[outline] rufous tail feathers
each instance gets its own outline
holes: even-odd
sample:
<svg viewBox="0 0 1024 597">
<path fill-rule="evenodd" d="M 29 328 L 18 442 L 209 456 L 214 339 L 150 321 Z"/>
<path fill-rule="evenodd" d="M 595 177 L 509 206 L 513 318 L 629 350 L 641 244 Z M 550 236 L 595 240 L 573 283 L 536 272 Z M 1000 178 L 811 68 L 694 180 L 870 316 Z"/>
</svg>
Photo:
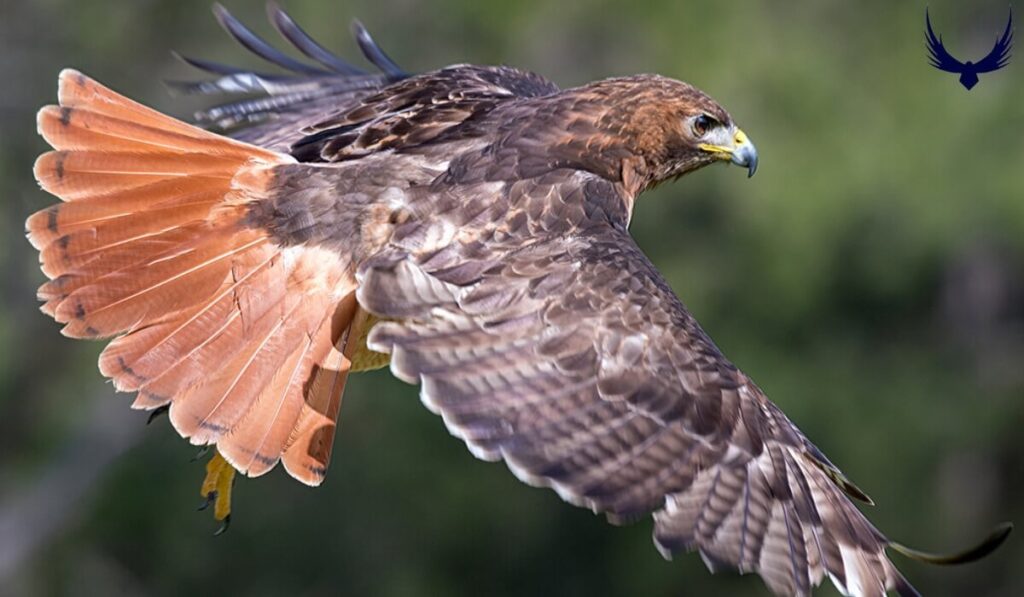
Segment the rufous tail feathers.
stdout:
<svg viewBox="0 0 1024 597">
<path fill-rule="evenodd" d="M 234 468 L 251 476 L 263 474 L 282 459 L 289 473 L 307 484 L 320 484 L 328 464 L 338 408 L 349 364 L 340 351 L 356 310 L 352 277 L 321 252 L 277 246 L 268 231 L 246 223 L 248 204 L 268 196 L 274 184 L 274 169 L 294 162 L 293 158 L 199 129 L 129 100 L 73 70 L 60 74 L 59 105 L 44 107 L 38 114 L 38 131 L 55 150 L 39 156 L 34 170 L 41 187 L 64 201 L 32 215 L 26 224 L 29 241 L 41 252 L 42 270 L 50 280 L 38 289 L 43 311 L 64 325 L 63 334 L 80 338 L 113 338 L 100 357 L 100 370 L 121 390 L 138 392 L 134 407 L 148 409 L 169 405 L 173 427 L 195 444 L 214 444 Z"/>
</svg>

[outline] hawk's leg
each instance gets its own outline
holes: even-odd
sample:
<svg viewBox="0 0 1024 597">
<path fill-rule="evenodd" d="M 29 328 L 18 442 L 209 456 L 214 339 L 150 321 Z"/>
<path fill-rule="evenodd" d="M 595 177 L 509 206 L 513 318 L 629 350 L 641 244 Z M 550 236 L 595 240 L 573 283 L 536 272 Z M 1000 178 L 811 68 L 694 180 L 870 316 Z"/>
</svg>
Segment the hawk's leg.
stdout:
<svg viewBox="0 0 1024 597">
<path fill-rule="evenodd" d="M 214 454 L 206 465 L 206 476 L 202 484 L 200 492 L 205 501 L 199 509 L 204 510 L 212 504 L 214 508 L 214 514 L 215 520 L 222 521 L 222 525 L 214 534 L 219 535 L 226 531 L 230 523 L 231 501 L 232 490 L 235 479 L 236 471 L 221 455 L 218 451 L 214 450 Z"/>
<path fill-rule="evenodd" d="M 230 523 L 231 503 L 232 490 L 237 471 L 214 448 L 213 455 L 206 465 L 206 474 L 199 493 L 205 499 L 199 509 L 204 510 L 213 505 L 215 519 L 224 523 L 214 534 L 219 535 L 226 531 Z M 366 346 L 366 338 L 370 330 L 378 319 L 359 307 L 349 332 L 350 338 L 345 341 L 344 355 L 351 360 L 351 371 L 367 371 L 383 367 L 388 364 L 390 356 L 369 350 Z M 209 446 L 205 446 L 199 456 L 205 453 Z"/>
<path fill-rule="evenodd" d="M 390 355 L 376 352 L 369 349 L 366 344 L 368 335 L 372 327 L 381 320 L 358 305 L 350 333 L 350 338 L 346 341 L 345 356 L 351 360 L 351 372 L 364 372 L 386 367 L 390 361 Z"/>
</svg>

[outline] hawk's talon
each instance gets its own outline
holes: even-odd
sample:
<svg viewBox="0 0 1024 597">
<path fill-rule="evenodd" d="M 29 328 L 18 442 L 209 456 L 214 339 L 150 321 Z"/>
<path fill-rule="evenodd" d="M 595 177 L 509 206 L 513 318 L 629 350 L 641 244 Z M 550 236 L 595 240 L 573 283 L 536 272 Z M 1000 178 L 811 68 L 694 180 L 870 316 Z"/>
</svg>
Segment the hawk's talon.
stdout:
<svg viewBox="0 0 1024 597">
<path fill-rule="evenodd" d="M 194 462 L 205 456 L 209 451 L 210 447 L 207 445 L 201 447 L 197 452 L 190 460 L 190 462 Z"/>
<path fill-rule="evenodd" d="M 215 502 L 217 495 L 217 491 L 212 491 L 204 497 L 204 501 L 197 509 L 197 511 L 203 511 L 207 509 L 211 505 Z"/>
<path fill-rule="evenodd" d="M 221 535 L 227 531 L 230 525 L 231 517 L 229 513 L 224 519 L 221 526 L 214 532 L 214 536 L 218 536 Z"/>
<path fill-rule="evenodd" d="M 206 476 L 201 487 L 200 494 L 206 501 L 199 507 L 200 511 L 207 509 L 212 503 L 214 507 L 214 519 L 223 522 L 223 526 L 214 534 L 219 535 L 226 531 L 229 525 L 231 510 L 231 495 L 236 473 L 235 469 L 215 450 L 212 457 L 206 465 Z"/>
<path fill-rule="evenodd" d="M 170 405 L 163 405 L 152 410 L 147 418 L 146 425 L 149 425 L 156 419 L 160 416 L 165 414 L 169 411 Z"/>
</svg>

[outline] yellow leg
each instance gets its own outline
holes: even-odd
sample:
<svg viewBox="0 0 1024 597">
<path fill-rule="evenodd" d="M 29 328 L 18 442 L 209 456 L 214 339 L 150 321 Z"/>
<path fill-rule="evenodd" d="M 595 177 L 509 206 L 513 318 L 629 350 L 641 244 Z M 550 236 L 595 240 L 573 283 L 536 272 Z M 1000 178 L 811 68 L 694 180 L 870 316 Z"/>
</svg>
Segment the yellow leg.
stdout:
<svg viewBox="0 0 1024 597">
<path fill-rule="evenodd" d="M 206 475 L 199 492 L 205 501 L 199 509 L 204 510 L 213 505 L 215 519 L 223 523 L 214 535 L 219 535 L 226 531 L 230 523 L 232 489 L 236 474 L 235 469 L 214 449 L 214 453 L 206 465 Z M 380 320 L 359 307 L 350 332 L 351 336 L 344 347 L 344 356 L 351 361 L 351 371 L 355 372 L 372 370 L 386 366 L 391 356 L 371 351 L 366 345 L 366 339 L 370 329 Z"/>
<path fill-rule="evenodd" d="M 205 501 L 199 510 L 205 510 L 209 505 L 214 504 L 214 516 L 216 520 L 224 522 L 214 535 L 219 535 L 226 531 L 230 523 L 231 503 L 232 490 L 236 471 L 215 449 L 213 455 L 206 465 L 206 476 L 203 482 L 200 492 Z"/>
<path fill-rule="evenodd" d="M 351 373 L 374 370 L 387 366 L 390 361 L 390 355 L 375 352 L 369 349 L 366 345 L 368 335 L 373 326 L 381 320 L 379 318 L 367 312 L 359 305 L 350 332 L 352 336 L 348 341 L 345 348 L 345 356 L 351 360 Z"/>
</svg>

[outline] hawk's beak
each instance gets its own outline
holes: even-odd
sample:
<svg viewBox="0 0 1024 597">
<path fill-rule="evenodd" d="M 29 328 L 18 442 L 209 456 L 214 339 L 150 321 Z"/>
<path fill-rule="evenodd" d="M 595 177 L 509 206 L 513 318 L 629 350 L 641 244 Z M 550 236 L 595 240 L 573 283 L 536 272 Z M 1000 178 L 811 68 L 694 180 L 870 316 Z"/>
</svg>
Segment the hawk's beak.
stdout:
<svg viewBox="0 0 1024 597">
<path fill-rule="evenodd" d="M 747 168 L 749 177 L 753 176 L 756 171 L 758 163 L 758 157 L 757 150 L 743 131 L 737 128 L 729 145 L 702 144 L 698 146 L 705 151 L 717 154 L 720 159 L 728 159 L 733 163 Z"/>
<path fill-rule="evenodd" d="M 750 141 L 742 130 L 736 129 L 734 137 L 734 147 L 732 151 L 731 160 L 734 164 L 747 167 L 748 173 L 748 178 L 753 176 L 756 171 L 758 163 L 758 156 L 756 148 Z"/>
</svg>

